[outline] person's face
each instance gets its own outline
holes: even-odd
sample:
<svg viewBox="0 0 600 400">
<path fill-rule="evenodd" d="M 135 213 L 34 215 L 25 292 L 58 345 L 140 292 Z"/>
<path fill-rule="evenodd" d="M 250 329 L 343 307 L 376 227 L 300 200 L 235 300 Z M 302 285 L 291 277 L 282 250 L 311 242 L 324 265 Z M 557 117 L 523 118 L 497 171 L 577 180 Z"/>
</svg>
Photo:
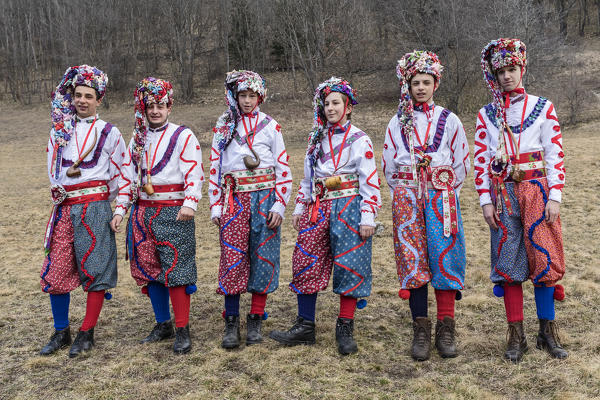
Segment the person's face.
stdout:
<svg viewBox="0 0 600 400">
<path fill-rule="evenodd" d="M 237 98 L 240 109 L 243 114 L 247 114 L 252 112 L 256 107 L 259 101 L 259 97 L 257 93 L 253 91 L 249 90 L 244 90 L 246 91 L 239 92 Z"/>
<path fill-rule="evenodd" d="M 503 92 L 509 92 L 513 90 L 522 86 L 521 66 L 517 65 L 511 65 L 499 69 L 496 74 L 499 83 L 501 87 Z"/>
<path fill-rule="evenodd" d="M 147 105 L 146 110 L 146 115 L 150 128 L 159 128 L 165 124 L 171 112 L 171 107 L 167 107 L 167 105 L 163 103 L 159 104 L 154 102 Z"/>
<path fill-rule="evenodd" d="M 324 103 L 324 112 L 327 119 L 329 123 L 334 124 L 338 123 L 343 126 L 346 123 L 348 115 L 352 112 L 352 105 L 350 104 L 346 105 L 347 97 L 339 92 L 332 92 L 325 98 Z"/>
<path fill-rule="evenodd" d="M 101 100 L 97 100 L 97 94 L 96 90 L 90 87 L 86 86 L 77 86 L 74 91 L 74 104 L 76 109 L 77 115 L 81 118 L 86 118 L 96 114 L 97 107 L 101 104 Z"/>
<path fill-rule="evenodd" d="M 422 73 L 418 73 L 411 79 L 410 84 L 410 92 L 412 97 L 415 102 L 420 103 L 428 103 L 432 97 L 435 90 L 435 80 L 433 76 L 428 74 Z"/>
</svg>

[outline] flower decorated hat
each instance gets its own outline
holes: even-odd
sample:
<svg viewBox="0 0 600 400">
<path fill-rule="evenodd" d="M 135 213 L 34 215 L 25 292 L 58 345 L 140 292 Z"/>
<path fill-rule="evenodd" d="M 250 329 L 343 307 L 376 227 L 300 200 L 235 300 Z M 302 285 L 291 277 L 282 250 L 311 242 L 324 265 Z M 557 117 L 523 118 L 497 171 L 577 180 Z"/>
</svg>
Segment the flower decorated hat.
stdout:
<svg viewBox="0 0 600 400">
<path fill-rule="evenodd" d="M 135 102 L 134 109 L 135 114 L 134 137 L 134 147 L 132 157 L 136 164 L 140 165 L 142 155 L 144 151 L 145 147 L 147 131 L 147 126 L 146 109 L 149 104 L 164 104 L 168 107 L 171 107 L 173 103 L 173 89 L 172 84 L 168 81 L 151 77 L 147 77 L 138 83 L 134 91 L 134 98 Z"/>
<path fill-rule="evenodd" d="M 526 48 L 525 44 L 518 39 L 513 39 L 501 38 L 492 41 L 487 44 L 482 51 L 481 60 L 481 64 L 484 80 L 486 84 L 492 93 L 494 100 L 498 109 L 501 109 L 504 104 L 502 94 L 502 90 L 496 77 L 496 72 L 501 68 L 512 65 L 520 65 L 524 71 L 527 65 Z"/>
<path fill-rule="evenodd" d="M 87 65 L 72 66 L 67 69 L 61 81 L 51 95 L 51 119 L 54 143 L 57 148 L 54 172 L 56 178 L 58 178 L 60 171 L 60 163 L 62 163 L 62 150 L 69 142 L 76 124 L 76 110 L 73 101 L 73 95 L 75 87 L 80 86 L 87 86 L 96 90 L 101 100 L 104 96 L 108 79 L 107 75 L 102 71 L 95 67 Z"/>
<path fill-rule="evenodd" d="M 419 73 L 424 73 L 434 76 L 435 84 L 434 90 L 438 89 L 444 68 L 436 54 L 428 51 L 418 51 L 416 50 L 410 53 L 406 53 L 398 62 L 396 69 L 397 76 L 400 83 L 400 96 L 398 112 L 398 118 L 400 126 L 405 133 L 412 132 L 414 106 L 410 92 L 410 82 L 413 77 Z"/>
<path fill-rule="evenodd" d="M 319 85 L 316 89 L 313 101 L 313 106 L 314 116 L 312 129 L 309 135 L 307 154 L 313 164 L 320 147 L 320 143 L 324 133 L 327 122 L 324 111 L 324 105 L 325 99 L 331 92 L 338 92 L 347 96 L 349 104 L 354 105 L 358 104 L 356 97 L 356 92 L 351 86 L 348 81 L 336 77 L 332 77 Z"/>
<path fill-rule="evenodd" d="M 262 104 L 266 98 L 266 82 L 262 76 L 255 72 L 247 70 L 234 70 L 226 74 L 225 85 L 225 90 L 227 109 L 219 118 L 213 130 L 217 144 L 219 152 L 224 151 L 233 138 L 241 114 L 237 100 L 238 94 L 243 91 L 250 90 L 258 94 L 258 105 Z M 218 183 L 220 184 L 221 178 L 221 167 L 219 167 Z M 219 161 L 222 162 L 222 156 Z"/>
<path fill-rule="evenodd" d="M 266 81 L 256 72 L 245 70 L 233 70 L 227 74 L 225 82 L 225 90 L 227 109 L 218 119 L 213 131 L 217 137 L 218 146 L 220 151 L 224 150 L 232 139 L 237 126 L 237 122 L 241 114 L 237 100 L 237 96 L 241 91 L 250 90 L 258 94 L 259 99 L 258 102 L 259 105 L 265 101 L 266 95 Z"/>
</svg>

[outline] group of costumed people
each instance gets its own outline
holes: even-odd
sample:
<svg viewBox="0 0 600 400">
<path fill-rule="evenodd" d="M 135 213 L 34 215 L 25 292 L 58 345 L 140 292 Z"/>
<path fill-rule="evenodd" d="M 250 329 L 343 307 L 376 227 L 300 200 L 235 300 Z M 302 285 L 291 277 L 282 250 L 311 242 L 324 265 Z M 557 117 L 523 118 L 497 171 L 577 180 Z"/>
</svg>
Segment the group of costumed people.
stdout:
<svg viewBox="0 0 600 400">
<path fill-rule="evenodd" d="M 131 212 L 124 229 L 131 276 L 149 298 L 157 322 L 141 343 L 152 343 L 174 338 L 173 351 L 178 354 L 190 352 L 190 297 L 196 290 L 196 248 L 194 215 L 200 201 L 204 177 L 201 147 L 191 129 L 168 121 L 173 107 L 173 87 L 168 81 L 149 77 L 138 83 L 134 92 L 134 133 L 127 147 L 119 130 L 97 116 L 107 83 L 106 74 L 94 67 L 83 65 L 69 68 L 52 96 L 52 126 L 47 151 L 53 208 L 45 236 L 46 257 L 41 272 L 41 289 L 49 294 L 55 331 L 40 353 L 47 356 L 70 344 L 69 357 L 76 357 L 94 346 L 94 331 L 103 303 L 117 283 L 115 232 L 120 232 L 125 214 Z M 528 349 L 523 323 L 523 281 L 532 280 L 539 325 L 536 345 L 558 359 L 566 358 L 555 323 L 554 299 L 563 300 L 565 290 L 558 284 L 565 270 L 559 209 L 565 178 L 561 132 L 552 102 L 525 92 L 522 81 L 527 65 L 525 46 L 519 39 L 500 39 L 490 42 L 481 53 L 483 74 L 494 101 L 481 109 L 477 117 L 474 160 L 475 183 L 484 217 L 491 232 L 491 278 L 496 296 L 504 298 L 508 327 L 505 358 L 517 363 Z M 455 303 L 465 286 L 465 241 L 459 197 L 471 165 L 468 142 L 462 123 L 454 113 L 435 103 L 433 97 L 441 82 L 443 66 L 435 53 L 416 50 L 403 56 L 396 69 L 400 85 L 400 106 L 386 128 L 382 165 L 392 200 L 394 251 L 401 298 L 408 301 L 413 323 L 412 358 L 420 362 L 430 358 L 432 324 L 428 314 L 429 283 L 433 286 L 436 302 L 435 347 L 442 358 L 457 357 Z M 269 337 L 283 345 L 316 344 L 316 306 L 318 293 L 326 290 L 332 275 L 333 292 L 340 297 L 335 332 L 337 349 L 343 356 L 359 351 L 354 336 L 355 310 L 364 307 L 372 286 L 371 254 L 375 220 L 382 203 L 373 145 L 368 135 L 350 122 L 358 94 L 345 79 L 332 77 L 318 86 L 313 99 L 314 117 L 291 223 L 298 233 L 292 260 L 292 280 L 288 286 L 297 297 L 297 314 L 291 328 L 271 331 Z M 266 99 L 266 81 L 254 71 L 236 70 L 227 74 L 225 88 L 227 108 L 217 121 L 211 148 L 208 190 L 212 222 L 218 227 L 221 251 L 216 292 L 224 297 L 224 331 L 221 346 L 227 350 L 241 346 L 240 296 L 248 291 L 252 297 L 246 320 L 246 346 L 261 343 L 267 296 L 279 287 L 281 226 L 292 191 L 292 176 L 280 124 L 258 108 Z M 80 285 L 87 294 L 86 315 L 72 343 L 69 318 L 70 292 Z M 116 198 L 114 212 L 109 203 Z"/>
</svg>

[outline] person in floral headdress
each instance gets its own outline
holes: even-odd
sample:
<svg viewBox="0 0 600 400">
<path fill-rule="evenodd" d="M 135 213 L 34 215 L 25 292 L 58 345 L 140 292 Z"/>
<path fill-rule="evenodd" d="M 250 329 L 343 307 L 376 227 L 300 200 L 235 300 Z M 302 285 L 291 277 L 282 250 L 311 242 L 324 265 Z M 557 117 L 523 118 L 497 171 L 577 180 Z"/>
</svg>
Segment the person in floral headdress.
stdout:
<svg viewBox="0 0 600 400">
<path fill-rule="evenodd" d="M 508 324 L 507 347 L 504 357 L 514 362 L 520 361 L 528 346 L 523 327 L 523 282 L 530 278 L 533 284 L 539 327 L 537 347 L 546 349 L 552 357 L 563 359 L 569 356 L 560 343 L 555 322 L 554 300 L 564 300 L 564 288 L 556 283 L 564 276 L 565 266 L 559 209 L 565 180 L 564 156 L 561 130 L 554 105 L 548 99 L 528 94 L 523 87 L 523 77 L 527 67 L 526 46 L 521 40 L 500 38 L 492 41 L 483 49 L 481 62 L 484 79 L 493 96 L 493 102 L 479 110 L 476 127 L 474 167 L 475 171 L 475 185 L 478 192 L 484 218 L 490 227 L 491 239 L 491 280 L 495 284 L 494 293 L 504 299 Z"/>
<path fill-rule="evenodd" d="M 225 328 L 221 346 L 229 350 L 240 346 L 239 302 L 241 293 L 250 292 L 252 296 L 250 311 L 247 317 L 246 345 L 262 343 L 262 320 L 266 318 L 265 307 L 268 294 L 276 290 L 279 283 L 280 255 L 280 227 L 291 192 L 292 178 L 280 125 L 270 116 L 260 111 L 259 107 L 266 99 L 265 81 L 257 72 L 243 70 L 235 70 L 227 74 L 225 85 L 227 109 L 218 120 L 215 127 L 211 153 L 209 192 L 212 222 L 218 226 L 221 249 L 217 293 L 224 296 L 224 309 Z"/>
<path fill-rule="evenodd" d="M 375 226 L 375 218 L 381 205 L 379 183 L 371 140 L 366 134 L 350 122 L 352 109 L 357 103 L 355 91 L 347 81 L 333 77 L 318 86 L 313 100 L 314 112 L 313 128 L 309 136 L 308 148 L 304 164 L 304 174 L 296 200 L 296 207 L 293 214 L 293 226 L 299 232 L 292 260 L 293 279 L 289 286 L 292 291 L 297 294 L 298 314 L 293 326 L 288 331 L 272 331 L 270 337 L 284 345 L 315 344 L 315 311 L 318 292 L 326 289 L 333 269 L 333 291 L 340 296 L 340 308 L 336 326 L 336 338 L 339 353 L 345 355 L 358 352 L 358 348 L 353 336 L 355 311 L 358 299 L 370 296 L 372 283 L 371 262 L 372 238 Z M 357 304 L 361 309 L 367 300 L 363 299 Z"/>
<path fill-rule="evenodd" d="M 123 218 L 130 206 L 132 207 L 127 230 L 127 244 L 131 274 L 136 282 L 149 297 L 155 314 L 156 324 L 148 336 L 142 339 L 141 343 L 158 342 L 175 336 L 173 351 L 177 354 L 188 353 L 191 348 L 189 325 L 190 294 L 196 291 L 197 272 L 195 258 L 196 253 L 195 226 L 193 218 L 200 198 L 203 181 L 202 153 L 197 138 L 189 128 L 168 121 L 173 105 L 173 91 L 171 83 L 165 80 L 148 77 L 138 83 L 134 92 L 135 105 L 134 110 L 135 119 L 134 136 L 130 142 L 119 180 L 119 192 L 111 227 L 117 233 Z M 173 306 L 176 328 L 174 332 L 169 309 L 169 297 Z"/>
<path fill-rule="evenodd" d="M 75 357 L 94 346 L 94 330 L 101 311 L 104 299 L 112 296 L 106 291 L 117 286 L 117 268 L 115 236 L 108 226 L 112 215 L 110 201 L 116 197 L 118 189 L 117 179 L 125 152 L 125 145 L 121 134 L 117 128 L 99 118 L 97 110 L 104 96 L 108 79 L 100 69 L 86 65 L 69 67 L 52 96 L 52 127 L 47 149 L 48 161 L 48 170 L 54 207 L 47 227 L 44 244 L 46 255 L 41 272 L 41 285 L 43 292 L 49 293 L 55 330 L 49 342 L 41 351 L 41 355 L 49 355 L 71 343 L 69 315 L 70 292 L 80 285 L 87 294 L 86 315 L 69 352 L 69 357 Z"/>
<path fill-rule="evenodd" d="M 397 64 L 397 74 L 400 81 L 400 101 L 397 114 L 390 120 L 385 137 L 383 153 L 383 170 L 391 192 L 393 206 L 394 245 L 401 298 L 408 299 L 413 321 L 413 338 L 410 355 L 416 360 L 423 361 L 430 357 L 431 323 L 428 317 L 428 282 L 434 287 L 437 306 L 437 315 L 435 331 L 435 345 L 442 358 L 455 357 L 457 353 L 455 338 L 455 299 L 460 299 L 464 283 L 466 262 L 464 233 L 459 203 L 459 193 L 470 167 L 468 142 L 462 125 L 458 117 L 449 110 L 434 103 L 433 96 L 440 84 L 443 68 L 436 54 L 426 51 L 414 51 L 405 55 Z"/>
</svg>

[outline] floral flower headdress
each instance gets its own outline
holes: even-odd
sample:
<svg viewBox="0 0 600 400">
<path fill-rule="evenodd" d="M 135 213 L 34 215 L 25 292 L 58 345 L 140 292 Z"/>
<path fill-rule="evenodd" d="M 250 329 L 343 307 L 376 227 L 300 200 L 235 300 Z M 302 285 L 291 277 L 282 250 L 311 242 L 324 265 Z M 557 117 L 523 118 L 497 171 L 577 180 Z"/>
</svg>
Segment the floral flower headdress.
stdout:
<svg viewBox="0 0 600 400">
<path fill-rule="evenodd" d="M 481 64 L 484 80 L 492 94 L 494 107 L 496 111 L 496 119 L 501 127 L 506 126 L 505 106 L 504 108 L 505 101 L 502 93 L 502 89 L 496 77 L 496 72 L 501 68 L 512 65 L 520 65 L 523 73 L 527 65 L 526 48 L 525 44 L 518 39 L 499 38 L 488 43 L 482 51 L 481 60 Z M 504 140 L 504 136 L 500 134 L 498 150 L 495 159 L 504 163 L 508 161 Z"/>
<path fill-rule="evenodd" d="M 137 165 L 141 165 L 141 158 L 145 150 L 145 146 L 148 128 L 147 127 L 146 109 L 148 105 L 154 103 L 167 105 L 167 107 L 171 107 L 173 103 L 173 89 L 172 84 L 168 81 L 151 77 L 147 77 L 138 83 L 134 91 L 134 97 L 135 101 L 134 110 L 135 115 L 134 136 L 134 146 L 132 154 L 133 161 Z"/>
<path fill-rule="evenodd" d="M 319 85 L 315 91 L 313 102 L 313 106 L 314 116 L 312 129 L 309 135 L 307 151 L 307 155 L 311 161 L 312 166 L 316 161 L 316 157 L 320 148 L 320 144 L 324 134 L 327 121 L 324 111 L 324 102 L 326 97 L 333 92 L 339 92 L 348 96 L 349 104 L 354 105 L 358 104 L 356 97 L 356 92 L 350 85 L 348 81 L 336 77 L 332 77 Z"/>
<path fill-rule="evenodd" d="M 58 178 L 62 161 L 62 150 L 69 142 L 77 122 L 75 118 L 76 110 L 73 101 L 73 93 L 76 86 L 87 86 L 96 90 L 101 100 L 104 96 L 108 79 L 107 75 L 102 71 L 94 67 L 88 65 L 72 66 L 67 69 L 61 81 L 51 95 L 51 119 L 54 142 L 57 147 L 55 164 L 54 169 L 55 177 Z"/>
<path fill-rule="evenodd" d="M 218 119 L 213 131 L 217 142 L 219 152 L 224 151 L 231 141 L 236 130 L 238 120 L 241 114 L 237 100 L 237 94 L 248 89 L 258 94 L 258 106 L 266 100 L 266 82 L 262 76 L 255 72 L 247 70 L 233 70 L 227 74 L 225 82 L 225 90 L 227 109 Z M 221 167 L 219 167 L 218 181 L 220 185 L 221 173 Z"/>
<path fill-rule="evenodd" d="M 527 65 L 526 48 L 525 44 L 518 39 L 513 39 L 501 38 L 492 41 L 487 44 L 482 51 L 481 64 L 484 80 L 491 92 L 499 113 L 498 118 L 504 119 L 501 110 L 504 104 L 504 100 L 502 94 L 502 89 L 496 77 L 496 72 L 501 68 L 512 65 L 520 65 L 524 71 Z"/>
<path fill-rule="evenodd" d="M 399 124 L 404 134 L 412 133 L 414 106 L 410 92 L 410 81 L 416 74 L 421 73 L 432 75 L 435 79 L 434 91 L 438 89 L 444 68 L 436 54 L 428 51 L 418 51 L 416 50 L 410 53 L 406 53 L 398 62 L 396 69 L 397 76 L 400 82 L 400 97 L 398 111 L 398 116 Z"/>
<path fill-rule="evenodd" d="M 247 90 L 255 91 L 259 97 L 258 105 L 265 101 L 266 93 L 266 81 L 256 72 L 245 70 L 233 70 L 226 75 L 225 86 L 226 103 L 228 108 L 219 118 L 213 130 L 217 138 L 218 145 L 220 152 L 224 150 L 232 139 L 237 126 L 237 122 L 241 114 L 237 100 L 238 93 Z"/>
</svg>

